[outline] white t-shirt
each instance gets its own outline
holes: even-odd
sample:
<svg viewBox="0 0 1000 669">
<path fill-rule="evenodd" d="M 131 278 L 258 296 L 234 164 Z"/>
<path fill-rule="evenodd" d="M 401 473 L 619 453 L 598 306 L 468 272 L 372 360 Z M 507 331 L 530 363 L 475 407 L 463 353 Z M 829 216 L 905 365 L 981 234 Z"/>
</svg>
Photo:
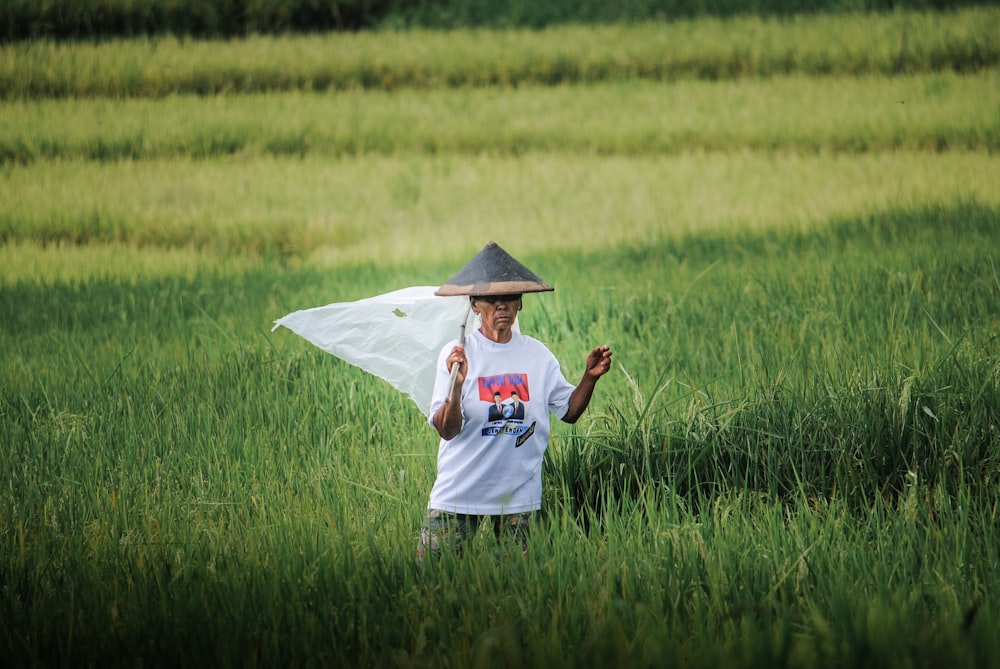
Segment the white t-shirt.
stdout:
<svg viewBox="0 0 1000 669">
<path fill-rule="evenodd" d="M 561 418 L 568 412 L 570 396 L 576 387 L 566 380 L 555 357 L 544 344 L 534 338 L 514 332 L 511 341 L 505 344 L 493 342 L 477 330 L 466 338 L 465 349 L 469 367 L 462 389 L 463 428 L 454 439 L 440 441 L 437 462 L 437 477 L 430 496 L 429 508 L 461 514 L 509 514 L 538 510 L 541 506 L 541 464 L 550 436 L 550 412 Z M 447 357 L 458 341 L 454 340 L 444 347 L 438 356 L 436 380 L 428 420 L 433 428 L 433 417 L 443 404 L 450 387 L 450 373 L 446 366 Z"/>
</svg>

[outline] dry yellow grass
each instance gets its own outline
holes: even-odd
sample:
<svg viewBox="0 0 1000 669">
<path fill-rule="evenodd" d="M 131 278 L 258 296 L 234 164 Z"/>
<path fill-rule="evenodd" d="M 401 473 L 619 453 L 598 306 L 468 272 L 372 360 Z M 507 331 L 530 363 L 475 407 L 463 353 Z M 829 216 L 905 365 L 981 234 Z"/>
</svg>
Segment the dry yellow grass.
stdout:
<svg viewBox="0 0 1000 669">
<path fill-rule="evenodd" d="M 460 259 L 487 240 L 530 236 L 533 248 L 589 251 L 615 245 L 635 245 L 699 232 L 815 228 L 835 219 L 965 200 L 1000 207 L 1000 157 L 986 153 L 799 154 L 792 152 L 698 153 L 637 157 L 533 153 L 522 156 L 406 155 L 327 159 L 322 157 L 152 161 L 99 164 L 79 160 L 7 168 L 0 187 L 9 239 L 0 252 L 3 281 L 112 273 L 190 271 L 192 267 L 221 267 L 219 258 L 232 256 L 236 270 L 246 266 L 245 254 L 279 253 L 293 261 L 326 268 L 367 261 L 387 263 Z M 112 269 L 103 250 L 87 261 L 87 252 L 72 252 L 73 264 L 60 260 L 69 250 L 38 250 L 34 245 L 62 241 L 104 248 L 108 243 L 131 247 L 135 263 Z"/>
</svg>

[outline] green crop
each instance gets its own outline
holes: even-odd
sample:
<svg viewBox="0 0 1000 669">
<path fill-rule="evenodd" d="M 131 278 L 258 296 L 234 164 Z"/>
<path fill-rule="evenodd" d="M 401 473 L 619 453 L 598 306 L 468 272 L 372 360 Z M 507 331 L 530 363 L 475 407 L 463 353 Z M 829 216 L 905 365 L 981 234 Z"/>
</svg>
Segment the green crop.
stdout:
<svg viewBox="0 0 1000 669">
<path fill-rule="evenodd" d="M 956 53 L 983 54 L 980 26 L 996 26 L 994 10 L 770 21 L 751 19 L 528 32 L 360 34 L 225 42 L 115 41 L 86 45 L 31 43 L 0 47 L 5 96 L 0 105 L 0 542 L 0 654 L 9 666 L 436 666 L 975 667 L 996 665 L 1000 474 L 1000 246 L 996 66 L 966 67 Z M 544 505 L 527 556 L 504 555 L 484 532 L 465 554 L 418 567 L 414 547 L 435 470 L 435 434 L 413 404 L 387 384 L 271 325 L 291 311 L 444 280 L 493 239 L 557 288 L 526 298 L 520 328 L 546 342 L 574 380 L 594 344 L 610 343 L 616 364 L 577 425 L 556 424 L 544 468 Z M 731 68 L 590 75 L 622 53 L 629 67 L 656 50 L 657 30 Z M 332 63 L 327 48 L 361 54 L 336 66 L 355 73 L 379 52 L 378 74 L 413 76 L 398 86 L 304 85 L 294 77 Z M 944 39 L 949 63 L 906 57 L 910 73 L 892 77 L 904 23 L 909 49 Z M 824 26 L 845 41 L 834 68 L 814 62 Z M 292 83 L 241 86 L 273 60 Z M 859 50 L 868 29 L 887 35 L 875 56 Z M 725 62 L 742 44 L 760 44 L 761 54 Z M 190 96 L 177 81 L 218 81 Z M 787 75 L 774 67 L 787 42 Z M 525 79 L 495 80 L 503 67 Z"/>
</svg>

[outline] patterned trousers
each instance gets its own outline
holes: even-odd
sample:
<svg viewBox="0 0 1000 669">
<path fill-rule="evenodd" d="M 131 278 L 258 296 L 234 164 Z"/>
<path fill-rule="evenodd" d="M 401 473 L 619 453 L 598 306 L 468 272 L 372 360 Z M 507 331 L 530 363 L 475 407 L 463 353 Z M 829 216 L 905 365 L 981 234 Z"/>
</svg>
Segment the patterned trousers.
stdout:
<svg viewBox="0 0 1000 669">
<path fill-rule="evenodd" d="M 527 542 L 530 525 L 536 512 L 529 512 L 500 515 L 479 515 L 451 513 L 433 509 L 429 509 L 422 524 L 417 549 L 417 561 L 422 564 L 428 555 L 437 559 L 445 548 L 453 550 L 457 556 L 461 557 L 464 545 L 474 538 L 483 520 L 487 518 L 492 526 L 494 537 L 503 548 L 505 553 L 515 546 L 520 549 L 522 554 L 527 552 Z"/>
</svg>

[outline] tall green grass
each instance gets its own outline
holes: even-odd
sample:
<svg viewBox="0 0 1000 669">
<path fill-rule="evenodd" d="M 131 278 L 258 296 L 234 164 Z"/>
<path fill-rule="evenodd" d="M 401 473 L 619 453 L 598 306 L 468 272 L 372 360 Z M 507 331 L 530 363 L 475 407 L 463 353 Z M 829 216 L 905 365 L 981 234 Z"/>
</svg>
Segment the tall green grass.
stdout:
<svg viewBox="0 0 1000 669">
<path fill-rule="evenodd" d="M 605 330 L 612 322 L 633 355 L 656 363 L 633 366 L 624 401 L 612 403 L 604 417 L 609 430 L 587 435 L 565 462 L 572 479 L 584 472 L 588 484 L 570 486 L 594 504 L 608 490 L 636 492 L 650 475 L 688 493 L 699 488 L 698 467 L 712 461 L 709 486 L 758 490 L 773 496 L 827 497 L 840 493 L 866 500 L 900 492 L 911 475 L 955 493 L 972 462 L 984 465 L 965 483 L 993 494 L 991 483 L 1000 464 L 995 442 L 997 358 L 989 353 L 998 317 L 990 305 L 1000 289 L 992 243 L 996 221 L 990 209 L 938 209 L 836 224 L 830 229 L 772 245 L 727 232 L 710 245 L 702 235 L 693 249 L 678 241 L 676 251 L 638 252 L 635 263 L 662 265 L 659 284 L 690 281 L 684 292 L 657 289 L 644 295 L 630 284 L 628 268 L 602 277 L 609 305 L 622 307 L 613 318 L 601 319 L 602 330 L 583 329 L 583 340 L 612 336 Z M 574 317 L 569 310 L 550 315 L 552 326 Z M 766 271 L 751 268 L 763 256 L 776 264 Z M 966 243 L 984 246 L 960 261 Z M 740 387 L 739 401 L 719 388 Z M 639 339 L 655 342 L 635 351 Z M 945 296 L 963 293 L 960 301 Z"/>
<path fill-rule="evenodd" d="M 273 317 L 332 298 L 349 299 L 448 275 L 452 262 L 293 270 L 274 264 L 237 275 L 8 285 L 0 292 L 1 470 L 11 494 L 1 502 L 4 654 L 14 664 L 409 664 L 625 666 L 679 662 L 696 666 L 984 666 L 997 661 L 996 612 L 988 596 L 997 582 L 998 361 L 995 355 L 997 282 L 992 247 L 998 220 L 992 207 L 925 208 L 843 221 L 812 233 L 729 232 L 587 254 L 521 250 L 519 256 L 558 287 L 527 302 L 522 328 L 547 340 L 573 377 L 589 345 L 609 340 L 618 364 L 580 425 L 558 427 L 545 470 L 546 510 L 527 559 L 497 560 L 485 536 L 464 559 L 417 568 L 412 548 L 434 469 L 434 439 L 423 417 L 394 390 L 283 331 L 268 333 Z"/>
<path fill-rule="evenodd" d="M 976 69 L 993 12 L 929 15 L 687 23 L 539 32 L 401 33 L 219 43 L 149 41 L 2 47 L 1 70 L 16 52 L 17 83 L 0 107 L 6 153 L 0 173 L 0 509 L 0 652 L 7 666 L 475 666 L 982 667 L 1000 663 L 997 608 L 1000 448 L 998 215 L 993 74 L 752 79 L 715 83 L 684 81 L 418 91 L 398 88 L 492 82 L 515 45 L 536 56 L 545 82 L 574 80 L 605 47 L 682 54 L 689 38 L 707 53 L 682 76 L 766 75 L 781 53 L 794 71 L 814 44 L 840 34 L 846 54 L 816 63 L 890 63 L 859 48 L 864 36 L 917 70 Z M 521 328 L 547 342 L 572 380 L 593 344 L 611 343 L 617 362 L 579 424 L 557 424 L 543 470 L 545 498 L 528 556 L 504 556 L 483 532 L 465 554 L 417 567 L 413 548 L 435 472 L 436 439 L 422 414 L 390 386 L 270 325 L 289 311 L 442 281 L 492 238 L 558 288 L 526 299 Z M 179 81 L 216 81 L 201 92 L 277 89 L 285 84 L 233 85 L 273 64 L 292 79 L 348 47 L 376 59 L 379 91 L 194 98 L 27 100 L 38 95 L 163 96 Z M 731 32 L 764 49 L 761 59 L 717 46 Z M 411 62 L 433 74 L 393 81 Z M 599 64 L 595 80 L 627 75 Z M 627 77 L 681 77 L 653 68 Z M 727 53 L 743 71 L 714 68 Z M 914 43 L 930 60 L 909 60 Z"/>
</svg>

